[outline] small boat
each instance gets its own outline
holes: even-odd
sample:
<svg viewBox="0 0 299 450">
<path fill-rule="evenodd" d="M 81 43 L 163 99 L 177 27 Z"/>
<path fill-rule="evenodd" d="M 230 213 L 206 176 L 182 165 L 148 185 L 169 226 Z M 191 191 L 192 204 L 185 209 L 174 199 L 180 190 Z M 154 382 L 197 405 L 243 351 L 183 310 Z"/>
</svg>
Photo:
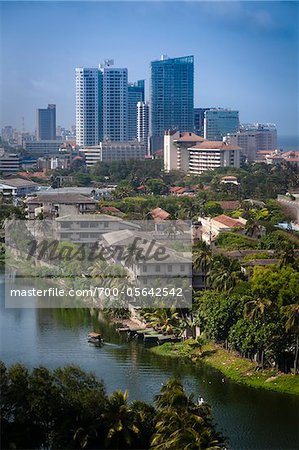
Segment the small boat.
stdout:
<svg viewBox="0 0 299 450">
<path fill-rule="evenodd" d="M 93 344 L 97 346 L 102 346 L 104 342 L 104 339 L 103 339 L 101 334 L 100 333 L 92 332 L 88 334 L 88 342 Z"/>
</svg>

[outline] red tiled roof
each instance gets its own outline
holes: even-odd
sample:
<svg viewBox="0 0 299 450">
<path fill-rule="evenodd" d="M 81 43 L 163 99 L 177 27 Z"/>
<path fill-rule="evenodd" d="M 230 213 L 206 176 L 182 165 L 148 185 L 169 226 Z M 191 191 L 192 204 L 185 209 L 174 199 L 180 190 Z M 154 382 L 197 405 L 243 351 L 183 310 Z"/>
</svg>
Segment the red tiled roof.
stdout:
<svg viewBox="0 0 299 450">
<path fill-rule="evenodd" d="M 191 147 L 190 150 L 197 150 L 195 149 L 204 150 L 212 150 L 214 149 L 219 150 L 241 150 L 241 147 L 233 145 L 227 144 L 225 142 L 221 141 L 211 141 L 205 140 L 201 142 L 196 144 L 196 145 Z"/>
<path fill-rule="evenodd" d="M 111 206 L 105 206 L 101 208 L 101 212 L 105 213 L 106 212 L 112 212 L 116 213 L 121 212 L 118 208 Z"/>
<path fill-rule="evenodd" d="M 165 220 L 168 219 L 170 216 L 170 214 L 166 211 L 158 207 L 154 209 L 150 212 L 154 220 L 155 219 Z"/>
<path fill-rule="evenodd" d="M 235 228 L 235 227 L 239 228 L 240 227 L 244 228 L 245 227 L 243 223 L 241 221 L 237 220 L 225 215 L 220 215 L 218 216 L 213 218 L 212 220 L 217 222 L 227 227 L 231 228 Z"/>
<path fill-rule="evenodd" d="M 187 142 L 189 141 L 194 142 L 199 142 L 204 141 L 206 140 L 202 137 L 192 132 L 184 132 L 180 133 L 180 138 L 173 140 L 176 142 Z"/>
</svg>

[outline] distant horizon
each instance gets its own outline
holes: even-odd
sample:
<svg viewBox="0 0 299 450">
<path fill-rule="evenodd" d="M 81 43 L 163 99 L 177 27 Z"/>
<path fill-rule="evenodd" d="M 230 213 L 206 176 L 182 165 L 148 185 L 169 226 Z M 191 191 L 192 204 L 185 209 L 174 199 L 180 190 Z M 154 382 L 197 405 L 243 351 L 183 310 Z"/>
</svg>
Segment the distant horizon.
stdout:
<svg viewBox="0 0 299 450">
<path fill-rule="evenodd" d="M 75 67 L 96 67 L 107 58 L 114 59 L 115 67 L 128 67 L 130 82 L 145 78 L 148 95 L 150 62 L 158 59 L 163 54 L 173 57 L 194 55 L 195 61 L 194 108 L 212 106 L 239 110 L 240 123 L 253 122 L 276 123 L 279 136 L 299 136 L 298 123 L 298 3 L 289 1 L 245 2 L 238 1 L 218 2 L 77 2 L 23 2 L 0 2 L 1 26 L 1 121 L 0 128 L 9 125 L 21 130 L 23 116 L 26 130 L 35 130 L 36 110 L 52 103 L 56 104 L 58 124 L 68 129 L 75 124 Z"/>
</svg>

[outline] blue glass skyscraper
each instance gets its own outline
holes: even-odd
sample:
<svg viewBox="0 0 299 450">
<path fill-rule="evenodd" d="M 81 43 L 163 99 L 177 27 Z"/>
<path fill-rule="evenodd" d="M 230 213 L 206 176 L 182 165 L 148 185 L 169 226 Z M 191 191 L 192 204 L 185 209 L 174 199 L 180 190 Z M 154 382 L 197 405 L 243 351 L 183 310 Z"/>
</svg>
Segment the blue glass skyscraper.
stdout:
<svg viewBox="0 0 299 450">
<path fill-rule="evenodd" d="M 164 130 L 193 131 L 193 125 L 194 89 L 194 56 L 189 56 L 174 58 L 169 58 L 162 55 L 161 60 L 151 62 L 151 85 L 150 90 L 151 122 L 151 133 L 154 150 L 162 144 L 163 140 Z"/>
</svg>

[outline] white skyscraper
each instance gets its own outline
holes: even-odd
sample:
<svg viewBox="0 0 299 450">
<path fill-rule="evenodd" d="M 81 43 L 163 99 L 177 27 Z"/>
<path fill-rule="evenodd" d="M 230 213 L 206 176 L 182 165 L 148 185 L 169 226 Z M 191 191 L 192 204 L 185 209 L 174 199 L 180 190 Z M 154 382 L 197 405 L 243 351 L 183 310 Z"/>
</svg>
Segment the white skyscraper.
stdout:
<svg viewBox="0 0 299 450">
<path fill-rule="evenodd" d="M 126 68 L 116 68 L 108 66 L 105 66 L 100 69 L 103 75 L 103 139 L 111 141 L 126 141 L 128 138 L 128 74 Z"/>
<path fill-rule="evenodd" d="M 143 142 L 147 144 L 148 140 L 149 132 L 149 104 L 145 102 L 138 102 L 137 105 L 137 138 L 139 142 Z"/>
<path fill-rule="evenodd" d="M 100 72 L 98 68 L 76 68 L 76 141 L 78 145 L 97 145 L 102 138 L 102 112 L 101 108 L 102 86 L 102 72 Z"/>
</svg>

